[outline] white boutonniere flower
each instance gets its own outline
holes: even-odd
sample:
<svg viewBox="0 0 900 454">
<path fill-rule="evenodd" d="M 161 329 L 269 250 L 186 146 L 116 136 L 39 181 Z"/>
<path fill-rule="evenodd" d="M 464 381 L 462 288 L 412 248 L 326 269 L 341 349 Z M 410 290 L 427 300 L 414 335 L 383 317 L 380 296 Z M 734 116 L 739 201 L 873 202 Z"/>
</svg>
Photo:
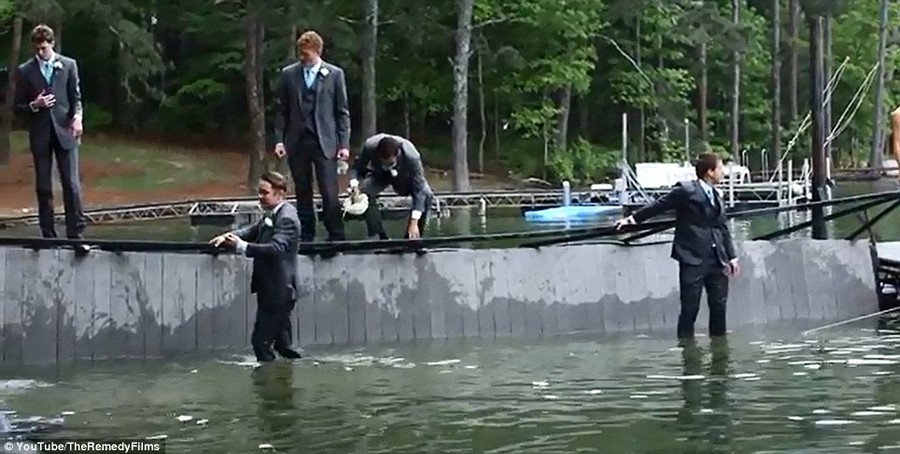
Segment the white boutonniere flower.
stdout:
<svg viewBox="0 0 900 454">
<path fill-rule="evenodd" d="M 320 74 L 324 77 L 328 75 L 329 74 L 329 70 L 327 68 L 323 66 L 320 70 Z"/>
<path fill-rule="evenodd" d="M 273 222 L 271 218 L 267 217 L 265 217 L 263 222 L 265 226 L 270 227 L 274 226 L 273 225 Z"/>
<path fill-rule="evenodd" d="M 56 60 L 53 64 L 53 68 L 56 69 L 60 69 L 60 71 L 63 67 L 62 63 L 58 60 Z"/>
<path fill-rule="evenodd" d="M 398 173 L 396 169 L 392 169 L 391 168 L 390 173 L 392 177 L 397 177 Z"/>
</svg>

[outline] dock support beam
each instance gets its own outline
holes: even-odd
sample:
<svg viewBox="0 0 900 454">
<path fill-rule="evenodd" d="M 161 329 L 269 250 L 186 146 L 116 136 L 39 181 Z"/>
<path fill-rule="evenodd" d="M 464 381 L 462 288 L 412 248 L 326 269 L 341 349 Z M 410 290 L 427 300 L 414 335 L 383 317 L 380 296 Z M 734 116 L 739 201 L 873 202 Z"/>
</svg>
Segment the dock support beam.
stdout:
<svg viewBox="0 0 900 454">
<path fill-rule="evenodd" d="M 812 113 L 812 144 L 811 148 L 812 160 L 812 197 L 814 203 L 826 199 L 826 184 L 825 133 L 824 88 L 824 59 L 822 41 L 823 19 L 820 13 L 809 16 L 809 28 L 810 82 L 810 109 Z M 824 209 L 821 205 L 812 207 L 812 239 L 827 239 L 827 232 L 825 221 Z"/>
</svg>

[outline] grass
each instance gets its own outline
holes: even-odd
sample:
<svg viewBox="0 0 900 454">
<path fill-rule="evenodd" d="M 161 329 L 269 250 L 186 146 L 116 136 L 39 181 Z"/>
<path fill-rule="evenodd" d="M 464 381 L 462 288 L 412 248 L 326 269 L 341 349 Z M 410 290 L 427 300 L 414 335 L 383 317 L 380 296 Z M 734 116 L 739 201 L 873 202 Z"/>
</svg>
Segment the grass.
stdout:
<svg viewBox="0 0 900 454">
<path fill-rule="evenodd" d="M 234 175 L 233 170 L 224 164 L 227 160 L 241 157 L 232 153 L 219 155 L 205 150 L 194 150 L 181 147 L 129 143 L 125 140 L 91 134 L 79 148 L 79 156 L 82 175 L 90 175 L 92 185 L 97 188 L 133 191 L 173 188 L 188 184 L 214 182 L 224 182 L 240 180 L 243 175 Z M 11 137 L 13 149 L 18 153 L 29 153 L 27 132 L 15 131 Z"/>
</svg>

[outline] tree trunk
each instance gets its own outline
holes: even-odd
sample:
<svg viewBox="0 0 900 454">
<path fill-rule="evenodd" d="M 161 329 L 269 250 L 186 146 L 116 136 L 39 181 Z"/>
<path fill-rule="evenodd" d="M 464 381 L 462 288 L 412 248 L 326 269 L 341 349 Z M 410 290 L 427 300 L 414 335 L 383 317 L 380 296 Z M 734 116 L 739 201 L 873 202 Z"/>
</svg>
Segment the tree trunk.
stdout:
<svg viewBox="0 0 900 454">
<path fill-rule="evenodd" d="M 708 68 L 707 53 L 708 43 L 704 40 L 700 45 L 699 57 L 700 61 L 700 74 L 698 90 L 698 116 L 700 140 L 705 143 L 709 141 L 708 130 Z"/>
<path fill-rule="evenodd" d="M 823 31 L 824 59 L 824 72 L 823 76 L 826 83 L 831 80 L 832 72 L 832 13 L 829 11 L 824 18 Z M 824 111 L 825 130 L 826 138 L 830 136 L 832 131 L 832 99 L 826 96 Z M 832 153 L 833 147 L 831 141 L 826 140 L 825 151 L 826 157 L 832 157 Z"/>
<path fill-rule="evenodd" d="M 494 126 L 493 130 L 494 134 L 494 154 L 496 159 L 499 159 L 501 154 L 500 149 L 500 137 L 501 121 L 499 113 L 499 96 L 497 90 L 495 90 L 494 95 L 494 109 L 493 114 Z"/>
<path fill-rule="evenodd" d="M 408 93 L 404 95 L 403 102 L 403 112 L 405 138 L 411 139 L 411 114 L 410 101 Z"/>
<path fill-rule="evenodd" d="M 733 75 L 731 125 L 731 159 L 737 159 L 740 157 L 740 145 L 739 141 L 740 123 L 740 88 L 741 66 L 741 55 L 736 49 L 733 53 L 733 67 L 732 69 Z M 741 0 L 732 0 L 732 18 L 734 26 L 739 26 L 740 22 L 740 4 Z"/>
<path fill-rule="evenodd" d="M 772 87 L 771 102 L 771 156 L 779 162 L 781 158 L 781 78 L 780 33 L 781 21 L 780 0 L 773 0 L 773 4 L 772 45 L 772 57 L 771 80 Z M 743 166 L 747 163 L 741 163 Z"/>
<path fill-rule="evenodd" d="M 555 147 L 557 151 L 562 151 L 567 148 L 568 138 L 568 127 L 571 109 L 572 89 L 571 83 L 563 89 L 559 91 L 559 112 L 557 116 L 557 134 Z"/>
<path fill-rule="evenodd" d="M 480 130 L 481 134 L 480 135 L 478 149 L 478 172 L 484 174 L 484 154 L 487 131 L 485 98 L 483 72 L 483 51 L 480 49 L 477 53 L 478 94 L 479 98 Z"/>
<path fill-rule="evenodd" d="M 470 191 L 470 186 L 467 156 L 468 137 L 467 133 L 468 75 L 472 29 L 472 19 L 474 0 L 456 0 L 458 20 L 455 36 L 456 46 L 456 55 L 453 63 L 454 91 L 452 141 L 454 159 L 453 164 L 452 190 L 459 192 Z"/>
<path fill-rule="evenodd" d="M 590 125 L 590 106 L 587 94 L 583 94 L 579 96 L 577 104 L 579 113 L 579 125 L 578 136 L 584 138 L 589 141 L 593 139 L 590 133 L 591 130 Z"/>
<path fill-rule="evenodd" d="M 635 162 L 639 162 L 645 159 L 645 143 L 646 115 L 644 105 L 640 106 L 638 124 L 639 132 L 638 130 L 639 137 L 637 150 L 636 151 Z M 642 38 L 641 25 L 642 21 L 640 17 L 638 17 L 636 28 L 636 50 L 635 55 L 637 64 L 639 69 L 642 69 Z"/>
<path fill-rule="evenodd" d="M 263 92 L 260 88 L 260 77 L 261 70 L 260 65 L 262 49 L 261 45 L 262 27 L 261 19 L 258 11 L 249 11 L 245 21 L 245 41 L 246 47 L 244 57 L 244 68 L 248 109 L 250 119 L 251 143 L 249 150 L 249 164 L 247 180 L 248 190 L 253 191 L 259 178 L 263 171 L 263 162 L 266 152 L 265 129 L 265 118 Z"/>
<path fill-rule="evenodd" d="M 362 90 L 362 107 L 361 111 L 362 119 L 360 140 L 363 144 L 367 138 L 377 133 L 376 71 L 377 42 L 378 32 L 378 14 L 379 0 L 367 0 L 366 21 L 363 43 Z"/>
<path fill-rule="evenodd" d="M 23 24 L 23 19 L 17 16 L 13 22 L 13 32 L 10 55 L 9 56 L 7 90 L 5 102 L 2 113 L 0 113 L 0 166 L 8 165 L 11 159 L 12 153 L 11 134 L 14 117 L 13 110 L 13 104 L 16 87 L 16 71 L 20 54 L 22 41 L 21 39 Z"/>
<path fill-rule="evenodd" d="M 883 138 L 884 98 L 885 74 L 886 42 L 888 15 L 888 0 L 881 0 L 880 9 L 878 51 L 878 65 L 876 78 L 875 97 L 875 110 L 869 167 L 872 168 L 878 168 L 882 167 L 883 146 L 882 142 Z"/>
<path fill-rule="evenodd" d="M 798 49 L 800 18 L 800 0 L 789 0 L 789 34 L 790 36 L 788 49 L 789 55 L 789 104 L 790 122 L 796 120 L 799 114 L 798 93 Z"/>
</svg>

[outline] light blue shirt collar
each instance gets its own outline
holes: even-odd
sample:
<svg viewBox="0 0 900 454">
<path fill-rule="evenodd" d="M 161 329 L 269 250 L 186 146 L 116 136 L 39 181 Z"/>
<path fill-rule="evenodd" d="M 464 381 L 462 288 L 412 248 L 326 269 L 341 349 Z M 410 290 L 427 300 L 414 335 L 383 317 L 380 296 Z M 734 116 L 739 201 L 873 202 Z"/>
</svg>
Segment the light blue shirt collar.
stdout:
<svg viewBox="0 0 900 454">
<path fill-rule="evenodd" d="M 704 191 L 709 199 L 711 204 L 715 205 L 715 188 L 704 180 L 698 179 L 701 187 Z"/>
</svg>

